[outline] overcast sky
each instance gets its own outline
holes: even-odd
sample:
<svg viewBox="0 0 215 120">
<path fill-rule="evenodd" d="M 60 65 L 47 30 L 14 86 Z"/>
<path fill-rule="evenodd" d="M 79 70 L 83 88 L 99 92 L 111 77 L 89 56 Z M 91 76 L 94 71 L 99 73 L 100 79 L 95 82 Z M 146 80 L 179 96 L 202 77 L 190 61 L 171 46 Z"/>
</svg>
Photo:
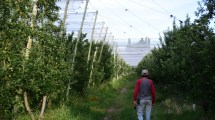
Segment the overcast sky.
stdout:
<svg viewBox="0 0 215 120">
<path fill-rule="evenodd" d="M 134 43 L 143 38 L 147 37 L 151 39 L 151 48 L 158 43 L 159 33 L 162 37 L 164 31 L 172 28 L 173 18 L 175 18 L 177 24 L 179 24 L 179 20 L 184 21 L 187 15 L 191 18 L 191 23 L 196 17 L 194 13 L 197 9 L 198 5 L 197 2 L 200 0 L 89 0 L 89 2 L 83 30 L 84 33 L 88 33 L 88 38 L 90 38 L 94 19 L 96 10 L 98 10 L 98 15 L 94 38 L 98 38 L 98 36 L 102 26 L 102 22 L 105 22 L 104 27 L 108 27 L 108 37 L 114 38 L 113 40 L 119 45 L 118 50 L 122 52 L 123 58 L 128 63 L 133 66 L 137 65 L 137 64 L 146 53 L 149 49 L 145 50 L 144 55 L 142 50 L 137 49 L 137 51 L 133 50 L 132 54 L 135 53 L 134 55 L 131 55 L 131 52 L 125 50 L 126 45 L 128 41 L 128 38 L 131 38 L 131 42 Z M 66 23 L 66 27 L 68 32 L 77 31 L 75 32 L 77 35 L 77 32 L 80 27 L 81 20 L 86 2 L 86 0 L 70 0 L 69 8 L 68 13 L 68 17 Z M 60 12 L 62 18 L 66 0 L 62 0 L 57 4 L 62 8 Z M 103 36 L 105 32 L 103 29 Z M 169 17 L 172 15 L 174 17 Z"/>
<path fill-rule="evenodd" d="M 106 25 L 106 26 L 110 28 L 110 32 L 112 32 L 115 38 L 140 38 L 142 37 L 157 38 L 159 37 L 159 33 L 162 34 L 164 30 L 166 30 L 169 26 L 171 29 L 172 25 L 173 18 L 169 16 L 172 15 L 177 18 L 176 19 L 179 24 L 178 20 L 180 20 L 184 21 L 186 19 L 187 13 L 192 19 L 196 18 L 194 14 L 198 7 L 197 0 L 90 0 L 89 6 L 89 10 L 87 11 L 93 11 L 98 10 L 99 14 L 98 18 L 99 22 L 101 20 L 105 21 Z"/>
<path fill-rule="evenodd" d="M 171 15 L 175 16 L 178 24 L 178 19 L 183 21 L 186 19 L 187 13 L 191 18 L 192 21 L 195 17 L 194 12 L 196 11 L 198 6 L 197 1 L 199 0 L 89 0 L 89 3 L 87 12 L 95 12 L 97 9 L 99 14 L 98 17 L 97 22 L 105 21 L 105 27 L 109 27 L 108 33 L 111 32 L 115 39 L 128 38 L 142 38 L 140 37 L 158 38 L 160 33 L 162 35 L 163 31 L 167 30 L 168 27 L 171 28 L 173 19 L 169 16 Z M 75 9 L 75 11 L 80 13 L 84 11 L 86 1 L 77 2 L 81 0 L 70 0 L 69 9 Z M 96 14 L 89 14 L 86 17 L 86 21 L 89 21 L 89 17 L 92 23 Z M 63 9 L 65 5 L 65 0 L 61 0 L 64 4 L 60 4 Z M 80 19 L 82 17 L 80 14 Z M 102 26 L 97 26 L 98 28 Z M 69 18 L 72 19 L 74 18 Z"/>
</svg>

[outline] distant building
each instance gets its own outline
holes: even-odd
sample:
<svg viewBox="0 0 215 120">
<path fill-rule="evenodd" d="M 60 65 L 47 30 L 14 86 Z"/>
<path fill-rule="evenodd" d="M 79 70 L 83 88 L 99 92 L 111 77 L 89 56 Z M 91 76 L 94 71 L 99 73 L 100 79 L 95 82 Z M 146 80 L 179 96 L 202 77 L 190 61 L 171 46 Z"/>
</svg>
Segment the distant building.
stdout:
<svg viewBox="0 0 215 120">
<path fill-rule="evenodd" d="M 142 47 L 146 48 L 150 48 L 150 39 L 146 37 L 145 39 L 142 38 L 136 43 L 131 44 L 131 40 L 129 37 L 128 42 L 127 48 L 128 47 L 135 47 L 135 48 L 139 47 L 143 48 Z"/>
<path fill-rule="evenodd" d="M 121 49 L 120 54 L 121 57 L 130 65 L 134 67 L 136 67 L 139 62 L 143 59 L 143 57 L 149 53 L 151 49 L 150 48 L 150 39 L 148 38 L 143 39 L 142 37 L 139 41 L 138 41 L 134 43 L 132 43 L 132 39 L 129 38 L 128 41 L 127 45 L 123 48 L 125 49 Z"/>
</svg>

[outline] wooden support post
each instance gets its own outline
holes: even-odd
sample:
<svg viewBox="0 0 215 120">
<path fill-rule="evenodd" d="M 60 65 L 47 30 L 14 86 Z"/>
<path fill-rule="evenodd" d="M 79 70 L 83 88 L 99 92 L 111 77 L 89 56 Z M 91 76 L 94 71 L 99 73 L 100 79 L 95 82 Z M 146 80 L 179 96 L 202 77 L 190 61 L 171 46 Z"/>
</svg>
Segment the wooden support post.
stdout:
<svg viewBox="0 0 215 120">
<path fill-rule="evenodd" d="M 73 73 L 74 68 L 75 56 L 76 58 L 78 44 L 81 39 L 82 35 L 82 30 L 85 18 L 88 5 L 89 1 L 90 0 L 86 0 L 86 3 L 84 12 L 81 24 L 80 29 L 78 34 L 78 38 L 75 45 L 74 52 L 72 60 L 71 71 Z M 71 85 L 71 80 L 69 80 L 68 83 L 66 95 L 66 99 L 68 100 L 70 87 Z"/>
<path fill-rule="evenodd" d="M 94 65 L 96 58 L 97 50 L 98 48 L 96 46 L 96 49 L 94 53 L 94 56 L 93 61 L 91 65 L 90 75 L 89 78 L 88 87 L 92 85 L 92 78 Z"/>
<path fill-rule="evenodd" d="M 102 47 L 101 48 L 99 57 L 98 62 L 100 62 L 103 50 L 104 44 L 106 37 L 108 29 L 108 26 L 106 29 L 106 32 L 102 42 Z"/>
<path fill-rule="evenodd" d="M 64 15 L 62 23 L 61 33 L 61 37 L 63 37 L 63 33 L 65 32 L 65 27 L 67 16 L 68 7 L 69 3 L 70 0 L 67 0 L 66 3 L 64 11 Z"/>
<path fill-rule="evenodd" d="M 103 21 L 102 27 L 99 34 L 98 42 L 102 41 L 101 40 L 101 36 L 104 26 L 105 23 Z"/>
<path fill-rule="evenodd" d="M 93 27 L 92 30 L 90 44 L 88 54 L 87 63 L 89 63 L 91 51 L 92 46 L 92 42 L 94 39 L 94 31 L 96 24 L 97 17 L 98 13 L 98 11 L 96 11 L 96 15 L 94 21 Z"/>
</svg>

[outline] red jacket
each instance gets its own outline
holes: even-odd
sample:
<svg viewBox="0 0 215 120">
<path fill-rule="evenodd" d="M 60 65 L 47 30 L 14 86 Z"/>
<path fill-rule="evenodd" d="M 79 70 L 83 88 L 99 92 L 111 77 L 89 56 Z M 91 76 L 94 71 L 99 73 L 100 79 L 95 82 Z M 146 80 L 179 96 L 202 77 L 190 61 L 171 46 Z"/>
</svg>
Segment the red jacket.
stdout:
<svg viewBox="0 0 215 120">
<path fill-rule="evenodd" d="M 140 86 L 142 82 L 144 79 L 144 77 L 141 78 L 136 81 L 136 85 L 135 86 L 133 99 L 135 102 L 139 93 Z M 154 86 L 152 80 L 149 79 L 150 85 L 151 94 L 152 100 L 152 104 L 156 103 L 155 102 L 155 91 Z"/>
</svg>

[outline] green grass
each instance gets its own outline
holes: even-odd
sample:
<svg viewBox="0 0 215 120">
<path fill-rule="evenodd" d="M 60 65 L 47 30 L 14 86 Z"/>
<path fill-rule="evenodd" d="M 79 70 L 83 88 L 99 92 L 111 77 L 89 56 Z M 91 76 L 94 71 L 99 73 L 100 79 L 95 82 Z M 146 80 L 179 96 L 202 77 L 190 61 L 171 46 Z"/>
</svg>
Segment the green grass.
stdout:
<svg viewBox="0 0 215 120">
<path fill-rule="evenodd" d="M 94 86 L 89 89 L 86 90 L 86 93 L 84 97 L 80 97 L 74 93 L 74 95 L 70 100 L 70 101 L 66 106 L 49 109 L 46 108 L 45 111 L 43 120 L 86 120 L 87 117 L 87 120 L 103 120 L 103 119 L 106 115 L 109 108 L 115 103 L 115 99 L 117 98 L 120 88 L 123 87 L 124 82 L 124 78 L 120 78 L 122 79 L 111 81 L 100 86 Z M 30 120 L 30 117 L 26 114 L 20 114 L 17 119 L 18 120 Z M 39 112 L 35 114 L 35 118 L 37 118 L 39 114 Z"/>
<path fill-rule="evenodd" d="M 70 109 L 68 107 L 64 106 L 62 107 L 53 109 L 49 109 L 45 111 L 44 118 L 42 119 L 47 120 L 83 120 L 84 118 L 81 114 L 77 115 L 79 114 L 74 115 L 76 114 L 71 113 Z M 28 115 L 24 114 L 23 115 L 19 115 L 17 119 L 18 120 L 31 120 L 31 119 Z M 35 118 L 38 118 L 38 114 L 39 114 L 38 112 L 36 116 L 35 114 Z"/>
<path fill-rule="evenodd" d="M 90 88 L 86 90 L 86 93 L 84 97 L 79 97 L 75 95 L 70 99 L 70 103 L 65 106 L 55 108 L 51 109 L 46 109 L 44 115 L 44 120 L 100 120 L 104 120 L 104 117 L 108 117 L 108 120 L 137 120 L 136 112 L 133 108 L 133 92 L 135 83 L 137 78 L 135 74 L 131 74 L 117 80 L 112 81 L 99 86 L 95 86 Z M 190 105 L 187 103 L 178 103 L 172 98 L 165 98 L 159 91 L 160 87 L 157 85 L 155 85 L 156 93 L 156 103 L 153 108 L 152 115 L 152 120 L 215 120 L 215 119 L 207 119 L 201 110 L 193 111 L 190 109 Z M 18 120 L 30 120 L 30 118 L 27 114 L 19 115 Z M 214 114 L 210 114 L 212 115 L 207 118 L 212 118 Z M 108 111 L 112 107 L 112 112 Z"/>
</svg>

